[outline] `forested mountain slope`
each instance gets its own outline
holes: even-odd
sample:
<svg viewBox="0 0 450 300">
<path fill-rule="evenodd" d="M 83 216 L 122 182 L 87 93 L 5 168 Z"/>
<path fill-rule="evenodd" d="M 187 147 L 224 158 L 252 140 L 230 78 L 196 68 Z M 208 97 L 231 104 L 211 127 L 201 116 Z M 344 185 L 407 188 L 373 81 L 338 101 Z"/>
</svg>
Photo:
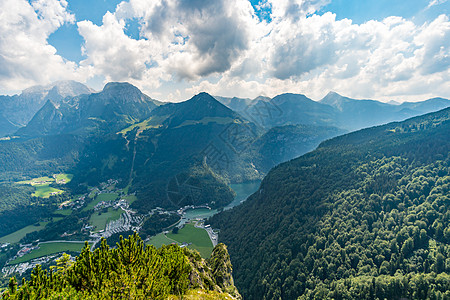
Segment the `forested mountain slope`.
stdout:
<svg viewBox="0 0 450 300">
<path fill-rule="evenodd" d="M 64 256 L 58 261 L 57 266 L 48 272 L 41 269 L 40 265 L 34 268 L 30 281 L 23 281 L 18 288 L 15 278 L 11 278 L 9 288 L 2 294 L 2 299 L 153 299 L 183 299 L 183 295 L 189 299 L 240 299 L 241 297 L 233 284 L 232 269 L 226 247 L 222 243 L 216 246 L 209 260 L 202 259 L 198 253 L 176 245 L 164 246 L 158 249 L 152 246 L 146 246 L 136 234 L 126 239 L 121 239 L 116 248 L 111 250 L 104 239 L 99 248 L 92 252 L 87 244 L 73 263 L 68 255 Z"/>
<path fill-rule="evenodd" d="M 314 101 L 303 95 L 287 93 L 279 95 L 271 99 L 266 97 L 259 97 L 252 100 L 237 98 L 216 97 L 220 102 L 239 113 L 246 118 L 266 128 L 271 128 L 275 126 L 292 125 L 309 125 L 332 126 L 351 131 L 373 126 L 385 124 L 394 121 L 401 121 L 408 118 L 439 110 L 450 106 L 450 100 L 441 98 L 435 98 L 417 102 L 405 102 L 400 105 L 396 105 L 391 103 L 385 103 L 375 100 L 361 100 L 348 98 L 340 95 L 334 92 L 330 92 L 324 98 L 319 101 Z"/>
<path fill-rule="evenodd" d="M 450 164 L 450 108 L 404 121 L 371 128 L 341 136 L 323 143 L 315 151 L 273 168 L 260 185 L 260 189 L 239 207 L 214 216 L 211 221 L 212 226 L 221 229 L 219 239 L 228 245 L 234 266 L 236 284 L 245 299 L 294 299 L 300 296 L 305 299 L 401 299 L 441 299 L 450 297 L 450 214 L 449 210 Z"/>
</svg>

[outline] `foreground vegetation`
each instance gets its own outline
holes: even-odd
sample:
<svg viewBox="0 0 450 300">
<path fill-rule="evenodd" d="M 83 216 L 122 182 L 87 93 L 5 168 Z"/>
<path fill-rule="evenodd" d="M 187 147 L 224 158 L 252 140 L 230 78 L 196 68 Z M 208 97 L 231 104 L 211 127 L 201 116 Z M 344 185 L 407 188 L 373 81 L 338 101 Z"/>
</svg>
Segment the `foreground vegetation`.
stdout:
<svg viewBox="0 0 450 300">
<path fill-rule="evenodd" d="M 220 229 L 220 240 L 228 244 L 235 269 L 236 286 L 247 299 L 294 299 L 300 296 L 304 299 L 450 299 L 450 154 L 450 108 L 440 112 L 419 117 L 403 122 L 367 129 L 326 141 L 315 151 L 274 168 L 263 181 L 259 190 L 238 208 L 212 217 L 212 226 Z"/>
<path fill-rule="evenodd" d="M 73 263 L 67 255 L 59 259 L 56 267 L 49 271 L 43 270 L 39 265 L 33 270 L 30 281 L 24 280 L 19 287 L 14 277 L 10 281 L 8 289 L 2 295 L 3 299 L 116 299 L 120 298 L 139 299 L 165 299 L 172 295 L 172 299 L 176 299 L 176 295 L 191 294 L 190 290 L 197 289 L 206 294 L 210 291 L 220 299 L 233 299 L 241 298 L 233 284 L 228 252 L 223 244 L 217 246 L 208 261 L 203 260 L 197 253 L 176 245 L 164 246 L 158 249 L 152 246 L 145 246 L 142 240 L 135 234 L 127 239 L 121 239 L 116 249 L 111 249 L 104 239 L 99 248 L 91 252 L 87 244 Z"/>
</svg>

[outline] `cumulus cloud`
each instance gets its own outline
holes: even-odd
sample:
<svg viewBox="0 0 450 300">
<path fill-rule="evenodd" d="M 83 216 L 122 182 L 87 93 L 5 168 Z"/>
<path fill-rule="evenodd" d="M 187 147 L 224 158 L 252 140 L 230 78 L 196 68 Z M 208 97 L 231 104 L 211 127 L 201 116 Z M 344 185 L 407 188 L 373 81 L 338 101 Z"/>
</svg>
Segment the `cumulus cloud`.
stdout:
<svg viewBox="0 0 450 300">
<path fill-rule="evenodd" d="M 0 85 L 2 90 L 17 90 L 33 84 L 41 84 L 64 78 L 82 78 L 81 74 L 77 74 L 77 68 L 76 64 L 66 61 L 56 53 L 56 49 L 47 43 L 47 37 L 65 23 L 74 23 L 75 16 L 67 11 L 67 2 L 63 0 L 37 0 L 30 3 L 25 0 L 2 0 L 0 5 Z"/>
<path fill-rule="evenodd" d="M 114 15 L 108 12 L 103 18 L 103 26 L 98 26 L 89 21 L 84 21 L 78 22 L 79 33 L 84 37 L 85 41 L 82 51 L 88 58 L 80 63 L 85 66 L 93 66 L 96 75 L 100 74 L 105 76 L 107 80 L 121 81 L 136 80 L 141 80 L 145 73 L 149 55 L 152 50 L 148 42 L 135 40 L 127 36 L 124 32 L 125 23 L 121 20 L 117 20 Z"/>
<path fill-rule="evenodd" d="M 427 8 L 431 8 L 430 7 L 446 3 L 449 0 L 430 0 L 429 4 L 428 4 Z"/>
<path fill-rule="evenodd" d="M 49 34 L 65 23 L 74 23 L 74 16 L 67 12 L 65 0 L 35 0 L 30 4 L 24 0 L 4 0 L 0 5 L 0 79 L 12 85 L 17 84 L 13 79 L 34 78 L 46 81 L 53 77 L 42 73 L 42 68 L 47 68 L 53 76 L 100 76 L 109 81 L 129 81 L 161 99 L 170 98 L 185 99 L 202 90 L 221 95 L 255 97 L 261 94 L 272 96 L 285 92 L 303 93 L 317 100 L 331 90 L 353 97 L 405 100 L 421 99 L 430 96 L 450 97 L 449 76 L 449 60 L 450 23 L 447 15 L 442 15 L 424 24 L 418 24 L 400 17 L 389 17 L 380 21 L 373 20 L 358 25 L 347 19 L 339 20 L 331 13 L 317 14 L 330 0 L 262 0 L 253 8 L 248 0 L 153 0 L 131 0 L 121 2 L 114 12 L 106 13 L 100 26 L 87 20 L 76 23 L 80 34 L 84 39 L 83 52 L 87 58 L 78 65 L 67 61 L 56 55 L 55 49 L 46 42 Z M 128 23 L 137 21 L 139 25 L 139 38 L 133 38 L 126 34 Z M 429 5 L 438 5 L 443 0 L 432 0 Z M 168 91 L 167 86 L 176 88 Z"/>
</svg>

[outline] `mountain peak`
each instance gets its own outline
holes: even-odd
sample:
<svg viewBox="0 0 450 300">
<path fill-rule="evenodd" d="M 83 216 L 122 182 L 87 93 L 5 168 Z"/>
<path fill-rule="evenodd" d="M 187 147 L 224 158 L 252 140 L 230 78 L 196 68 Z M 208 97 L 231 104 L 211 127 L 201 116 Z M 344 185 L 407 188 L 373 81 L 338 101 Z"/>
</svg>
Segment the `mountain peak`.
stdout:
<svg viewBox="0 0 450 300">
<path fill-rule="evenodd" d="M 105 86 L 104 85 L 103 92 L 111 90 L 124 89 L 135 89 L 139 90 L 138 88 L 131 84 L 127 82 L 108 82 Z"/>
<path fill-rule="evenodd" d="M 146 96 L 135 86 L 127 82 L 108 82 L 105 86 L 100 94 L 102 98 L 120 100 L 118 101 L 124 103 L 129 102 L 139 102 L 143 101 Z"/>
<path fill-rule="evenodd" d="M 57 81 L 47 85 L 39 85 L 33 86 L 22 91 L 22 95 L 39 94 L 46 98 L 51 98 L 54 100 L 56 100 L 70 96 L 75 96 L 83 94 L 87 94 L 92 92 L 92 89 L 81 83 L 76 81 L 70 80 L 60 80 L 62 81 Z"/>
<path fill-rule="evenodd" d="M 209 107 L 218 106 L 225 106 L 215 98 L 209 94 L 205 92 L 200 92 L 202 93 L 197 94 L 187 101 L 185 102 L 190 103 L 190 105 L 194 104 L 199 105 L 205 105 Z"/>
<path fill-rule="evenodd" d="M 333 106 L 339 105 L 341 103 L 345 100 L 349 100 L 349 98 L 343 96 L 333 91 L 330 91 L 326 96 L 319 101 L 320 103 L 327 104 Z"/>
</svg>

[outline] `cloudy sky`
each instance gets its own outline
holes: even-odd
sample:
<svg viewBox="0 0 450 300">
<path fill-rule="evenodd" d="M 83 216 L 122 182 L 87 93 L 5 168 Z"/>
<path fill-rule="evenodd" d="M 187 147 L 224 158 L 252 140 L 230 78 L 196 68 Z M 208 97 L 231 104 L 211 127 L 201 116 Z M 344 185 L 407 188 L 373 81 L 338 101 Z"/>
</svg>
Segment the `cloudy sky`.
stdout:
<svg viewBox="0 0 450 300">
<path fill-rule="evenodd" d="M 254 97 L 261 95 L 272 96 L 286 92 L 302 93 L 317 101 L 331 90 L 352 98 L 369 98 L 382 100 L 413 101 L 438 96 L 450 98 L 450 38 L 449 1 L 443 0 L 181 0 L 0 0 L 0 94 L 13 94 L 32 85 L 44 84 L 63 79 L 75 79 L 99 90 L 109 81 L 129 81 L 155 99 L 177 101 L 184 100 L 201 91 L 223 96 Z"/>
</svg>

